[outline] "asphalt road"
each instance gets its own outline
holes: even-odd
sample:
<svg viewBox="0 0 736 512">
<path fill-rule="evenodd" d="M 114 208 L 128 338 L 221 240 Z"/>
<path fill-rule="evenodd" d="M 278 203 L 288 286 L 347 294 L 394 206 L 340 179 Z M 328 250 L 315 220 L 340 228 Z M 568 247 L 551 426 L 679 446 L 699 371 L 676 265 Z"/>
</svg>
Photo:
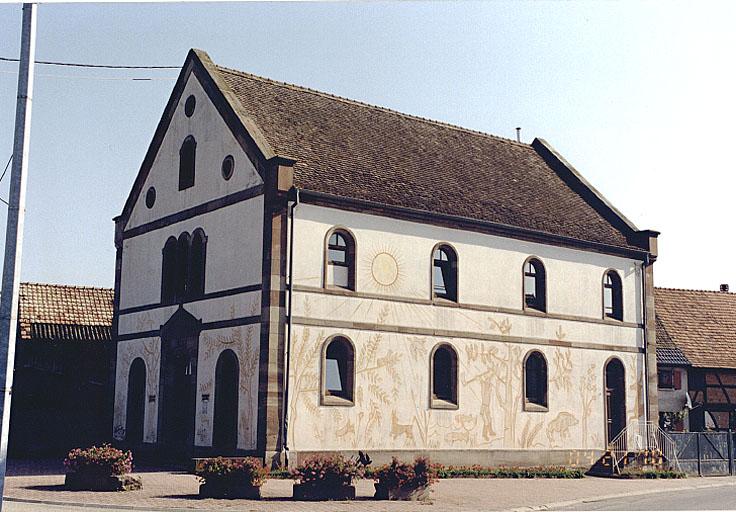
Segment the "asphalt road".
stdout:
<svg viewBox="0 0 736 512">
<path fill-rule="evenodd" d="M 576 505 L 553 510 L 736 510 L 736 486 L 725 486 L 709 488 L 680 491 L 657 493 L 598 501 L 591 501 Z"/>
</svg>

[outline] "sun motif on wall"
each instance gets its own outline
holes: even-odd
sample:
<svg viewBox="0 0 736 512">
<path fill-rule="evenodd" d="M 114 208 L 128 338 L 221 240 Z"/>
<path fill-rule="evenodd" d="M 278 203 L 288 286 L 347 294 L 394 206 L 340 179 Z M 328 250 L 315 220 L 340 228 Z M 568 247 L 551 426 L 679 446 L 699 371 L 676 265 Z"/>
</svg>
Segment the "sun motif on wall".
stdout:
<svg viewBox="0 0 736 512">
<path fill-rule="evenodd" d="M 392 248 L 385 246 L 380 246 L 368 251 L 366 255 L 361 262 L 366 269 L 366 273 L 370 278 L 368 281 L 369 286 L 378 292 L 383 293 L 392 292 L 400 287 L 405 276 L 403 270 L 405 268 L 402 257 Z"/>
</svg>

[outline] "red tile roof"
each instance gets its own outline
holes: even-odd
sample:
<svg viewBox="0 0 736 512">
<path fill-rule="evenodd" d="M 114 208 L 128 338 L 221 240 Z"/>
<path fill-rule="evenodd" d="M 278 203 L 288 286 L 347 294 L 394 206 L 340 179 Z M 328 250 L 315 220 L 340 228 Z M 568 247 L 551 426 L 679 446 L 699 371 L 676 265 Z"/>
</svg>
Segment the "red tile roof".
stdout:
<svg viewBox="0 0 736 512">
<path fill-rule="evenodd" d="M 657 329 L 663 328 L 665 332 L 657 335 L 658 344 L 666 335 L 672 343 L 689 361 L 694 367 L 721 368 L 736 368 L 736 294 L 723 292 L 661 288 L 655 288 L 655 306 L 658 323 Z"/>
<path fill-rule="evenodd" d="M 113 289 L 102 288 L 34 283 L 21 283 L 20 287 L 18 320 L 19 326 L 19 336 L 20 340 L 41 339 L 45 340 L 84 341 L 109 340 L 113 313 Z"/>
<path fill-rule="evenodd" d="M 238 114 L 255 122 L 262 135 L 276 154 L 295 159 L 294 184 L 298 188 L 355 199 L 496 223 L 625 248 L 633 248 L 626 236 L 567 183 L 531 145 L 418 117 L 221 67 L 213 67 L 240 102 Z"/>
</svg>

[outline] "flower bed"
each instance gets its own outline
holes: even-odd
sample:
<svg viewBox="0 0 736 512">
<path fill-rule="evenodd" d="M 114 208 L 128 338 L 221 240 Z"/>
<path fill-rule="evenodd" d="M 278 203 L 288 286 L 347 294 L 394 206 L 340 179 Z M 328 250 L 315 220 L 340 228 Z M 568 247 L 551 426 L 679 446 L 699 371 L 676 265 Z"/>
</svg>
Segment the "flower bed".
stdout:
<svg viewBox="0 0 736 512">
<path fill-rule="evenodd" d="M 622 479 L 682 479 L 687 477 L 686 473 L 671 470 L 655 469 L 647 469 L 643 470 L 637 469 L 628 469 L 623 470 L 618 477 Z"/>
<path fill-rule="evenodd" d="M 132 469 L 132 454 L 129 450 L 125 452 L 106 444 L 99 447 L 95 446 L 85 449 L 77 448 L 70 451 L 64 461 L 64 465 L 67 471 L 65 479 L 65 487 L 70 490 L 115 491 L 136 490 L 142 488 L 142 483 L 139 477 L 134 477 L 128 474 Z"/>
<path fill-rule="evenodd" d="M 242 458 L 229 458 L 217 457 L 199 460 L 195 467 L 194 474 L 200 479 L 199 496 L 205 498 L 235 498 L 260 499 L 261 495 L 260 490 L 269 473 L 268 468 L 263 466 L 260 460 L 252 457 Z"/>
<path fill-rule="evenodd" d="M 522 468 L 506 467 L 486 467 L 478 465 L 471 466 L 437 466 L 438 477 L 443 479 L 452 478 L 510 478 L 514 479 L 525 478 L 549 478 L 572 479 L 584 478 L 585 474 L 585 470 L 581 468 L 572 468 L 561 466 L 542 466 Z"/>
<path fill-rule="evenodd" d="M 353 459 L 347 459 L 340 454 L 326 456 L 316 455 L 306 459 L 290 472 L 292 477 L 299 482 L 293 485 L 293 498 L 299 500 L 350 500 L 355 499 L 355 487 L 351 484 L 355 478 L 360 478 L 363 474 L 363 467 Z"/>
<path fill-rule="evenodd" d="M 378 499 L 422 501 L 430 499 L 430 486 L 437 480 L 437 468 L 430 463 L 429 459 L 418 456 L 412 464 L 401 462 L 394 457 L 391 463 L 377 468 L 370 472 L 373 479 L 377 480 L 375 484 L 376 491 L 374 497 Z"/>
</svg>

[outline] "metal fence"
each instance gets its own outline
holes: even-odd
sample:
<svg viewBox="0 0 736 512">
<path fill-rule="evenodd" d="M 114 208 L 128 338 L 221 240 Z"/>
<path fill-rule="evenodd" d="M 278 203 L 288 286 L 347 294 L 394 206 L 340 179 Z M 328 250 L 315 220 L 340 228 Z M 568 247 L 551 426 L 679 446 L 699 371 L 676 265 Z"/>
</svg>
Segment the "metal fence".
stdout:
<svg viewBox="0 0 736 512">
<path fill-rule="evenodd" d="M 736 454 L 734 434 L 731 430 L 722 432 L 672 432 L 668 433 L 676 445 L 677 456 L 681 470 L 689 475 L 706 476 L 717 476 L 734 475 L 736 468 L 734 461 Z"/>
</svg>

